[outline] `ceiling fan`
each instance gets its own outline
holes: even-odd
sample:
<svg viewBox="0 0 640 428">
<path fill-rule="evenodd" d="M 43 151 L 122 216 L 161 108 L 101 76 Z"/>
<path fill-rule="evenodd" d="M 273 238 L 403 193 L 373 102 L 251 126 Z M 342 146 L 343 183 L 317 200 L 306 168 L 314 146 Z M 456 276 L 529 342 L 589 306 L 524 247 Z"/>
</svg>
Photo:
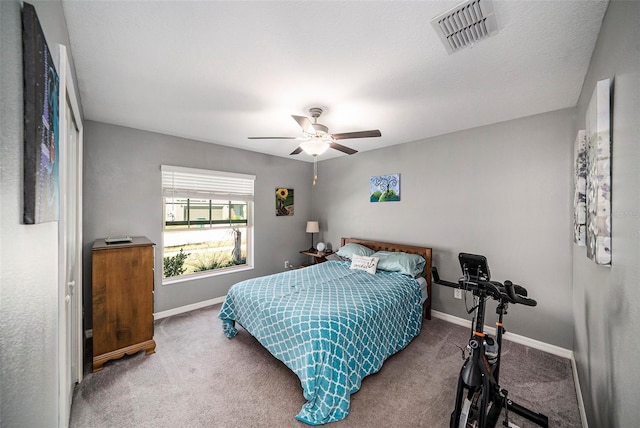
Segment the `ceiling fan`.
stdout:
<svg viewBox="0 0 640 428">
<path fill-rule="evenodd" d="M 292 117 L 303 130 L 304 137 L 247 137 L 250 139 L 287 139 L 304 140 L 290 155 L 297 155 L 303 151 L 315 157 L 323 153 L 329 148 L 337 150 L 350 155 L 357 153 L 357 150 L 347 147 L 336 142 L 336 140 L 340 140 L 357 138 L 380 137 L 382 133 L 378 130 L 360 131 L 334 134 L 330 134 L 327 126 L 317 123 L 317 120 L 323 112 L 322 108 L 312 107 L 309 111 L 314 120 L 313 123 L 305 116 L 300 116 L 292 115 Z"/>
</svg>

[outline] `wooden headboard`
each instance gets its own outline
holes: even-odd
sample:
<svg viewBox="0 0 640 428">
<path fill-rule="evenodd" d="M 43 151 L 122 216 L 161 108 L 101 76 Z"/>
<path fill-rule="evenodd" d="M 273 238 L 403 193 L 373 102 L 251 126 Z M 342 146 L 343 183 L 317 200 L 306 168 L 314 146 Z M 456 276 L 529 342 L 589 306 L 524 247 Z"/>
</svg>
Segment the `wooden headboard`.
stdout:
<svg viewBox="0 0 640 428">
<path fill-rule="evenodd" d="M 347 243 L 353 243 L 365 246 L 375 251 L 401 252 L 421 255 L 426 261 L 425 268 L 422 274 L 427 282 L 427 298 L 423 305 L 423 316 L 427 319 L 431 319 L 431 300 L 432 294 L 431 285 L 432 248 L 417 246 L 384 242 L 352 238 L 342 238 L 341 240 L 341 246 L 343 246 Z"/>
</svg>

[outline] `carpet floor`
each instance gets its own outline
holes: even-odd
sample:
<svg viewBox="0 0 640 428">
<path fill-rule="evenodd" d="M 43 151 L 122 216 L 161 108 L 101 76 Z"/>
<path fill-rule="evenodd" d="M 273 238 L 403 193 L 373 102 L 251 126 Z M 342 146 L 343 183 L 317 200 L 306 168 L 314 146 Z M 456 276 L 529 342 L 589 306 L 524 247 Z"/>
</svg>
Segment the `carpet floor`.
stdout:
<svg viewBox="0 0 640 428">
<path fill-rule="evenodd" d="M 158 320 L 155 325 L 156 354 L 145 356 L 144 351 L 105 364 L 102 371 L 88 374 L 74 391 L 70 427 L 155 427 L 304 427 L 309 426 L 294 419 L 304 402 L 301 385 L 295 374 L 273 356 L 242 328 L 234 339 L 228 340 L 222 332 L 218 305 Z M 350 415 L 345 419 L 328 425 L 332 428 L 359 427 L 447 427 L 454 402 L 457 377 L 463 361 L 458 346 L 467 346 L 469 329 L 438 319 L 424 320 L 421 333 L 403 350 L 387 360 L 380 371 L 364 379 L 360 391 L 352 395 Z M 549 427 L 580 427 L 581 423 L 570 360 L 505 340 L 503 344 L 501 383 L 514 401 L 549 416 Z M 510 413 L 510 420 L 520 427 L 536 426 Z"/>
</svg>

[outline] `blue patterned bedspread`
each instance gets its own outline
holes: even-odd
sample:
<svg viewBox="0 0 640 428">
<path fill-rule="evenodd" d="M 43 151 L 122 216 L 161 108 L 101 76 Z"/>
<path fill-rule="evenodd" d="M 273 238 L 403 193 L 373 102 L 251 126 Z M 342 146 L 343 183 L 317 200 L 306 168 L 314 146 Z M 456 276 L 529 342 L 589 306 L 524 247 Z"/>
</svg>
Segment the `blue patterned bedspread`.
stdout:
<svg viewBox="0 0 640 428">
<path fill-rule="evenodd" d="M 235 284 L 229 291 L 218 317 L 222 319 L 224 333 L 231 339 L 237 334 L 235 322 L 240 324 L 277 358 L 286 364 L 300 379 L 306 401 L 296 419 L 311 425 L 319 425 L 343 419 L 349 414 L 350 395 L 359 390 L 363 378 L 380 370 L 385 359 L 402 349 L 420 332 L 422 319 L 421 296 L 418 281 L 400 274 L 379 271 L 374 275 L 358 270 L 349 270 L 349 262 L 330 261 L 305 268 L 248 280 Z"/>
</svg>

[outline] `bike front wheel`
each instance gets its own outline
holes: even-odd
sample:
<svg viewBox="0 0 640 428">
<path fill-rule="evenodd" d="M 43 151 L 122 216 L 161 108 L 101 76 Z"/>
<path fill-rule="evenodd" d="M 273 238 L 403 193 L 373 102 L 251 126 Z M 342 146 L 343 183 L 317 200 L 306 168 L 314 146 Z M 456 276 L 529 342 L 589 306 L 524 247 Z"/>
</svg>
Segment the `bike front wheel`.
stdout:
<svg viewBox="0 0 640 428">
<path fill-rule="evenodd" d="M 493 403 L 489 401 L 484 411 L 485 418 L 481 417 L 483 405 L 482 401 L 484 388 L 480 387 L 469 390 L 468 394 L 464 401 L 462 406 L 458 428 L 487 428 L 487 416 L 489 413 Z M 482 427 L 480 421 L 484 422 Z"/>
</svg>

